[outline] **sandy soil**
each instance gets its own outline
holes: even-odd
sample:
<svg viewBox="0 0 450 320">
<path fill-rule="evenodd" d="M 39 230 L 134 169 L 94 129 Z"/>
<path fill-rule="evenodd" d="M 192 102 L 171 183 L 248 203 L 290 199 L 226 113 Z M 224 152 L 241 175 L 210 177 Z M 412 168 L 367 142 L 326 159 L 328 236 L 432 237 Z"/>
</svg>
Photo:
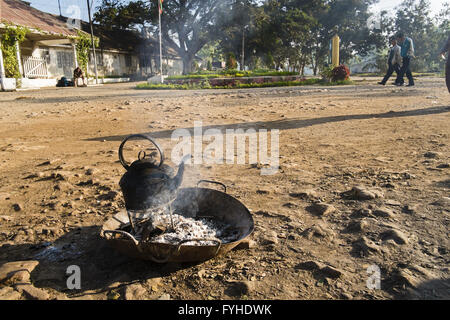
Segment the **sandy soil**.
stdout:
<svg viewBox="0 0 450 320">
<path fill-rule="evenodd" d="M 450 164 L 450 97 L 441 78 L 420 78 L 415 88 L 380 87 L 371 79 L 355 86 L 333 87 L 300 87 L 219 91 L 136 91 L 133 83 L 74 89 L 51 89 L 0 94 L 0 265 L 12 261 L 36 260 L 40 263 L 31 271 L 32 290 L 26 290 L 6 281 L 0 284 L 0 297 L 22 299 L 230 299 L 397 299 L 401 298 L 440 299 L 450 297 L 449 262 Z M 274 176 L 261 176 L 260 165 L 202 165 L 188 166 L 183 186 L 195 186 L 195 181 L 202 178 L 220 181 L 229 186 L 228 193 L 240 200 L 251 210 L 256 227 L 248 246 L 200 264 L 158 264 L 130 259 L 118 253 L 99 237 L 99 229 L 105 221 L 124 208 L 124 204 L 118 183 L 124 171 L 118 160 L 117 151 L 123 138 L 132 133 L 151 133 L 169 154 L 175 143 L 170 139 L 173 129 L 194 127 L 194 120 L 223 130 L 229 128 L 280 129 L 280 172 Z M 66 271 L 69 265 L 79 265 L 82 273 L 82 290 L 67 290 Z M 381 273 L 381 290 L 367 288 L 368 266 L 377 265 Z"/>
</svg>

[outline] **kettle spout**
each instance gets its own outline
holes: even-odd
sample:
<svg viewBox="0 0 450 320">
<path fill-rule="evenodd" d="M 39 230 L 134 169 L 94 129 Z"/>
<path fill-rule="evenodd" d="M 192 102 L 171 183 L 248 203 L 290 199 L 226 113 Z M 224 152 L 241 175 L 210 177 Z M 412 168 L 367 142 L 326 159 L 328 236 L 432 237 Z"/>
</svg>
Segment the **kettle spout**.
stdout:
<svg viewBox="0 0 450 320">
<path fill-rule="evenodd" d="M 178 171 L 176 175 L 173 180 L 173 187 L 175 190 L 179 188 L 182 183 L 185 168 L 185 164 L 191 157 L 191 155 L 190 154 L 183 157 L 179 166 Z"/>
</svg>

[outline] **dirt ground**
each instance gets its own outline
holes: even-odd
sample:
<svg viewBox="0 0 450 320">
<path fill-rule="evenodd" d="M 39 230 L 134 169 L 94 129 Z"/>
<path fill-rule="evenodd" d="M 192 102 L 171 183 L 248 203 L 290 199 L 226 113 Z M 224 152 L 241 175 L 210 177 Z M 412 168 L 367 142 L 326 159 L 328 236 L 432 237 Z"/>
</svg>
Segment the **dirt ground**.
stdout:
<svg viewBox="0 0 450 320">
<path fill-rule="evenodd" d="M 354 85 L 338 87 L 300 87 L 213 91 L 137 91 L 132 83 L 73 89 L 66 88 L 0 93 L 0 265 L 15 261 L 34 260 L 40 263 L 31 268 L 30 286 L 25 289 L 10 279 L 0 284 L 0 298 L 7 299 L 376 299 L 450 299 L 449 243 L 450 201 L 450 97 L 442 78 L 419 78 L 414 88 L 381 87 L 373 78 Z M 277 175 L 261 176 L 260 165 L 187 165 L 183 187 L 195 186 L 195 181 L 201 178 L 224 182 L 228 187 L 228 193 L 238 199 L 250 209 L 255 221 L 255 230 L 249 243 L 224 255 L 199 264 L 171 263 L 163 265 L 131 259 L 118 253 L 100 238 L 99 231 L 103 223 L 125 207 L 118 183 L 125 171 L 118 161 L 117 150 L 124 137 L 136 133 L 149 133 L 158 140 L 168 155 L 175 144 L 171 139 L 172 130 L 193 127 L 195 121 L 223 130 L 229 128 L 280 129 L 280 170 Z M 67 267 L 78 265 L 81 271 L 81 290 L 69 290 L 66 285 Z M 366 285 L 373 275 L 370 266 L 379 266 L 381 289 Z"/>
</svg>

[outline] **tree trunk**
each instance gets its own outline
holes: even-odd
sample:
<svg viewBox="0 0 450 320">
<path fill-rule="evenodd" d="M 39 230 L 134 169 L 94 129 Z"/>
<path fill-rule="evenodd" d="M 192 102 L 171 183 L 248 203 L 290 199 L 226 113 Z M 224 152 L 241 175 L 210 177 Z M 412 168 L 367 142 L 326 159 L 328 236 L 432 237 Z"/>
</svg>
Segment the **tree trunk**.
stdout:
<svg viewBox="0 0 450 320">
<path fill-rule="evenodd" d="M 192 67 L 194 59 L 195 58 L 188 54 L 187 53 L 184 57 L 183 55 L 183 74 L 186 75 L 192 72 Z"/>
</svg>

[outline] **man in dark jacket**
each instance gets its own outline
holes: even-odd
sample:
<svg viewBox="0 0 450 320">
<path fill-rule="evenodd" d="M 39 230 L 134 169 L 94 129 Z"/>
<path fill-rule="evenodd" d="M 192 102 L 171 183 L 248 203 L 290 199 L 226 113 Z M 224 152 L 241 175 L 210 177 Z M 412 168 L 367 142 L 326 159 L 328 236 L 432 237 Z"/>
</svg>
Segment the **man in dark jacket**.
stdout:
<svg viewBox="0 0 450 320">
<path fill-rule="evenodd" d="M 409 82 L 408 86 L 414 86 L 414 80 L 410 69 L 410 65 L 411 59 L 415 57 L 414 54 L 414 45 L 412 39 L 408 37 L 405 37 L 404 33 L 401 32 L 397 34 L 397 41 L 401 48 L 402 66 L 399 73 L 396 81 L 396 85 L 401 86 L 404 84 L 404 75 L 406 74 Z"/>
<path fill-rule="evenodd" d="M 446 84 L 449 92 L 450 94 L 450 36 L 449 36 L 446 43 L 441 50 L 440 54 L 445 60 L 445 54 L 447 53 L 446 72 Z"/>
<path fill-rule="evenodd" d="M 74 71 L 73 75 L 74 77 L 74 86 L 77 87 L 78 85 L 78 79 L 81 78 L 83 82 L 83 86 L 85 86 L 85 80 L 84 73 L 80 67 L 77 67 Z"/>
<path fill-rule="evenodd" d="M 388 70 L 385 76 L 381 82 L 378 82 L 378 84 L 383 85 L 387 84 L 386 83 L 392 75 L 395 70 L 396 73 L 398 77 L 398 73 L 399 74 L 402 61 L 401 54 L 401 50 L 400 46 L 397 45 L 397 41 L 395 37 L 392 37 L 390 40 L 392 47 L 389 53 L 388 62 Z"/>
</svg>

